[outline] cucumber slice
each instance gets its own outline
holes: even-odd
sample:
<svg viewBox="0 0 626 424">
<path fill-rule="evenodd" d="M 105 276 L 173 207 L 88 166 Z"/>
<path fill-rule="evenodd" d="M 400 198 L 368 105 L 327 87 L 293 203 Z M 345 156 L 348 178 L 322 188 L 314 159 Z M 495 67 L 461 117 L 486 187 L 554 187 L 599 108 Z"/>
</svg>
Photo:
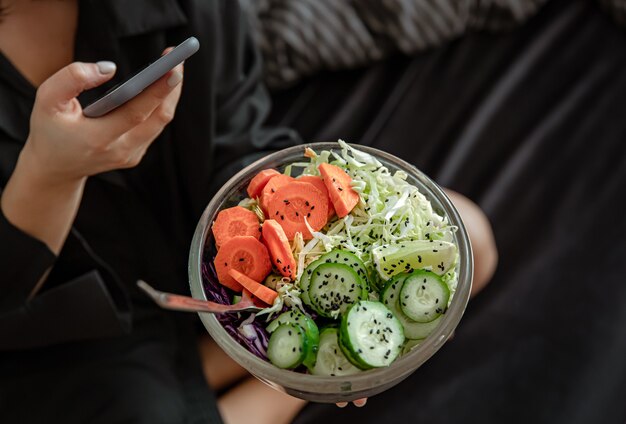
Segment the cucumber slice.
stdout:
<svg viewBox="0 0 626 424">
<path fill-rule="evenodd" d="M 344 313 L 348 307 L 356 302 L 360 299 L 367 299 L 368 292 L 363 281 L 352 267 L 343 264 L 331 263 L 323 263 L 316 268 L 311 276 L 309 288 L 309 297 L 314 309 L 322 316 L 330 318 L 336 318 L 337 312 Z"/>
<path fill-rule="evenodd" d="M 439 276 L 429 271 L 420 270 L 414 272 L 406 278 L 400 291 L 400 308 L 408 318 L 414 321 L 424 323 L 431 322 L 445 312 L 447 308 L 450 292 L 447 286 Z"/>
<path fill-rule="evenodd" d="M 381 300 L 392 312 L 400 322 L 404 330 L 404 334 L 407 339 L 424 339 L 436 328 L 442 318 L 441 316 L 428 323 L 420 323 L 412 320 L 403 313 L 399 305 L 400 292 L 405 281 L 410 274 L 403 273 L 395 276 L 388 281 L 381 295 Z"/>
<path fill-rule="evenodd" d="M 344 315 L 342 319 L 340 333 L 340 344 L 348 353 L 347 357 L 355 362 L 356 366 L 363 369 L 388 366 L 397 358 L 403 346 L 405 340 L 402 325 L 389 309 L 380 302 L 361 300 L 354 304 Z"/>
<path fill-rule="evenodd" d="M 313 307 L 309 297 L 308 291 L 310 283 L 310 279 L 315 269 L 320 265 L 324 263 L 340 263 L 352 267 L 361 278 L 365 284 L 367 289 L 369 290 L 368 275 L 367 269 L 361 260 L 355 255 L 347 251 L 339 249 L 335 249 L 326 253 L 325 253 L 306 267 L 300 279 L 299 286 L 302 292 L 300 298 L 308 306 Z"/>
<path fill-rule="evenodd" d="M 368 285 L 368 273 L 366 268 L 362 261 L 358 257 L 352 253 L 344 250 L 339 249 L 335 249 L 321 256 L 319 259 L 326 263 L 335 263 L 347 265 L 354 269 L 361 278 L 366 285 Z"/>
<path fill-rule="evenodd" d="M 456 245 L 445 241 L 420 240 L 416 240 L 380 246 L 372 249 L 372 258 L 377 271 L 382 278 L 386 280 L 397 274 L 404 272 L 410 272 L 420 269 L 428 269 L 437 274 L 442 275 L 446 272 L 454 265 L 456 258 Z"/>
<path fill-rule="evenodd" d="M 281 324 L 290 324 L 299 326 L 304 330 L 307 340 L 307 348 L 306 355 L 302 362 L 307 368 L 311 369 L 315 364 L 320 341 L 320 335 L 319 330 L 314 320 L 296 309 L 291 309 L 291 310 L 284 312 L 271 322 L 266 328 L 269 333 L 272 333 L 276 331 Z"/>
<path fill-rule="evenodd" d="M 293 369 L 300 365 L 303 361 L 306 355 L 307 347 L 307 340 L 304 329 L 298 325 L 290 324 L 281 324 L 271 335 L 268 344 L 267 355 L 271 363 L 280 368 L 287 369 Z"/>
<path fill-rule="evenodd" d="M 272 273 L 267 276 L 263 284 L 273 290 L 276 290 L 277 284 L 282 281 L 282 276 L 275 274 Z"/>
<path fill-rule="evenodd" d="M 301 276 L 299 281 L 299 285 L 301 292 L 300 297 L 304 304 L 310 307 L 313 307 L 309 297 L 308 293 L 310 282 L 311 277 L 316 267 L 326 262 L 321 257 L 309 264 L 305 269 Z"/>
<path fill-rule="evenodd" d="M 232 304 L 234 305 L 241 301 L 242 297 L 241 295 L 234 295 L 232 299 Z"/>
<path fill-rule="evenodd" d="M 421 339 L 417 340 L 407 339 L 403 347 L 401 354 L 403 355 L 407 354 L 415 347 L 422 343 L 425 340 Z"/>
<path fill-rule="evenodd" d="M 315 365 L 311 370 L 313 375 L 340 376 L 351 375 L 362 371 L 353 365 L 347 358 L 339 345 L 339 332 L 337 328 L 333 327 L 327 327 L 321 331 L 320 336 L 319 349 Z"/>
</svg>

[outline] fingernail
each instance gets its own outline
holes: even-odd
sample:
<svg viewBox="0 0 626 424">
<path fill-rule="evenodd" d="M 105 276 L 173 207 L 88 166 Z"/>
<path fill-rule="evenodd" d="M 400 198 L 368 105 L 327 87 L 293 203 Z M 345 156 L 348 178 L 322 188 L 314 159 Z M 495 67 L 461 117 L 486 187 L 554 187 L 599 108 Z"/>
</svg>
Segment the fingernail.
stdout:
<svg viewBox="0 0 626 424">
<path fill-rule="evenodd" d="M 183 76 L 181 72 L 177 70 L 172 71 L 172 75 L 168 78 L 167 82 L 168 86 L 173 88 L 181 82 L 183 78 Z"/>
<path fill-rule="evenodd" d="M 347 406 L 347 402 L 339 402 L 335 404 L 338 406 L 336 407 L 343 408 Z"/>
<path fill-rule="evenodd" d="M 96 63 L 96 64 L 100 73 L 103 74 L 108 74 L 113 73 L 116 69 L 116 64 L 110 61 L 100 61 Z"/>
<path fill-rule="evenodd" d="M 367 403 L 367 399 L 358 399 L 353 402 L 356 407 L 363 407 Z"/>
</svg>

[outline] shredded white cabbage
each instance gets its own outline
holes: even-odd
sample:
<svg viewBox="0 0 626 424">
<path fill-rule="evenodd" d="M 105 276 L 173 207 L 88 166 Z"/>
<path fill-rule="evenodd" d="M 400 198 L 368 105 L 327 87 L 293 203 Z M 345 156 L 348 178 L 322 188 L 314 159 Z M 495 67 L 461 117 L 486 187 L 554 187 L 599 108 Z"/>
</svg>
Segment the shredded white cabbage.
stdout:
<svg viewBox="0 0 626 424">
<path fill-rule="evenodd" d="M 359 193 L 361 201 L 346 217 L 332 221 L 318 232 L 311 231 L 313 238 L 298 254 L 298 280 L 304 266 L 323 254 L 337 247 L 352 252 L 362 259 L 366 267 L 372 268 L 371 249 L 381 245 L 416 239 L 431 239 L 452 240 L 456 228 L 448 223 L 447 219 L 437 214 L 428 200 L 416 187 L 407 181 L 408 175 L 402 171 L 392 173 L 373 156 L 353 148 L 340 139 L 341 152 L 322 151 L 318 154 L 309 154 L 311 161 L 303 170 L 303 175 L 319 175 L 318 167 L 322 163 L 331 163 L 344 169 L 351 176 L 353 189 Z"/>
<path fill-rule="evenodd" d="M 297 263 L 296 283 L 299 281 L 306 266 L 323 254 L 336 248 L 340 248 L 352 252 L 360 258 L 368 269 L 374 270 L 371 254 L 372 249 L 382 245 L 409 240 L 420 240 L 427 239 L 452 241 L 457 228 L 449 224 L 448 220 L 435 212 L 427 198 L 413 185 L 407 181 L 408 175 L 402 171 L 391 172 L 377 159 L 371 155 L 353 148 L 343 141 L 339 139 L 340 151 L 322 151 L 317 153 L 307 147 L 305 154 L 311 161 L 295 163 L 291 166 L 302 168 L 302 174 L 319 176 L 319 164 L 328 163 L 341 167 L 352 179 L 352 187 L 360 196 L 360 202 L 346 217 L 333 219 L 321 231 L 313 231 L 305 217 L 305 223 L 314 238 L 305 243 L 301 234 L 297 234 L 291 247 Z M 297 285 L 279 283 L 279 295 L 273 306 L 265 309 L 256 315 L 269 314 L 268 319 L 281 310 L 284 304 L 295 306 L 304 311 L 299 296 L 300 292 Z M 442 277 L 453 293 L 456 288 L 457 276 L 454 267 Z"/>
</svg>

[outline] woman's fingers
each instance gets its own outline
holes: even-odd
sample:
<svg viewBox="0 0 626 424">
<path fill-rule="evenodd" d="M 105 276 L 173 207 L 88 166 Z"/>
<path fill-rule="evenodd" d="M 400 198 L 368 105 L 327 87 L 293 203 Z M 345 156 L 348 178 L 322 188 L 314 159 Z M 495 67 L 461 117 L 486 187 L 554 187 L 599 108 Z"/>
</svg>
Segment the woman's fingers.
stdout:
<svg viewBox="0 0 626 424">
<path fill-rule="evenodd" d="M 174 91 L 179 87 L 183 79 L 182 66 L 181 64 L 147 88 L 139 95 L 120 107 L 108 114 L 97 119 L 107 127 L 112 137 L 118 137 L 145 122 L 153 113 L 169 96 Z"/>
<path fill-rule="evenodd" d="M 360 399 L 354 400 L 352 403 L 357 407 L 363 407 L 367 402 L 367 398 L 362 398 Z M 340 402 L 336 403 L 336 405 L 337 407 L 342 408 L 346 407 L 348 404 L 348 402 Z"/>
<path fill-rule="evenodd" d="M 61 69 L 41 84 L 38 90 L 37 95 L 38 101 L 44 109 L 48 109 L 65 110 L 70 101 L 84 91 L 100 85 L 112 78 L 115 73 L 116 65 L 112 62 L 103 61 L 96 63 L 89 63 L 75 62 Z"/>
<path fill-rule="evenodd" d="M 121 166 L 126 167 L 134 167 L 139 163 L 149 146 L 159 135 L 167 124 L 173 119 L 181 92 L 182 85 L 180 83 L 152 113 L 145 121 L 133 128 L 121 137 L 116 143 L 115 148 L 125 149 L 128 153 L 128 161 Z"/>
<path fill-rule="evenodd" d="M 363 398 L 361 399 L 360 399 L 353 401 L 353 404 L 358 407 L 362 407 L 366 404 L 367 400 L 367 398 Z"/>
</svg>

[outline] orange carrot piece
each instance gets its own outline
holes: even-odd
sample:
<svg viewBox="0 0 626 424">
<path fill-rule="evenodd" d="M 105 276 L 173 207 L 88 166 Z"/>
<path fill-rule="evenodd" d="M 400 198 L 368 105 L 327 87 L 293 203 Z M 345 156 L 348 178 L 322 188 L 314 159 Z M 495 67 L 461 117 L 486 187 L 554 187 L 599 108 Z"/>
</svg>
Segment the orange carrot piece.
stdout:
<svg viewBox="0 0 626 424">
<path fill-rule="evenodd" d="M 263 301 L 259 298 L 255 296 L 249 291 L 243 287 L 242 296 L 246 296 L 250 298 L 254 305 L 261 308 L 266 308 L 268 305 Z"/>
<path fill-rule="evenodd" d="M 304 239 L 311 239 L 312 236 L 305 223 L 305 217 L 313 231 L 318 231 L 323 228 L 327 221 L 328 217 L 328 197 L 314 186 L 308 183 L 295 181 L 278 188 L 275 193 L 268 206 L 268 218 L 274 219 L 280 224 L 289 240 L 293 240 L 295 236 L 296 232 L 301 232 Z"/>
<path fill-rule="evenodd" d="M 329 195 L 338 217 L 342 218 L 349 214 L 352 209 L 357 205 L 360 199 L 359 195 L 351 186 L 351 177 L 342 169 L 334 165 L 324 163 L 319 166 L 319 170 L 323 178 L 325 184 L 328 190 Z"/>
<path fill-rule="evenodd" d="M 263 189 L 272 177 L 280 174 L 277 170 L 273 169 L 265 169 L 256 174 L 252 179 L 249 184 L 247 188 L 247 192 L 249 197 L 253 199 L 259 197 Z"/>
<path fill-rule="evenodd" d="M 241 206 L 230 207 L 219 212 L 212 226 L 212 231 L 215 239 L 215 243 L 218 249 L 225 243 L 232 238 L 238 236 L 252 236 L 259 240 L 261 232 L 259 219 L 255 213 Z"/>
<path fill-rule="evenodd" d="M 262 228 L 263 241 L 268 249 L 273 263 L 280 274 L 293 280 L 295 279 L 296 271 L 296 262 L 294 258 L 286 235 L 283 229 L 276 220 L 270 219 L 264 221 Z"/>
<path fill-rule="evenodd" d="M 253 295 L 269 305 L 272 305 L 275 299 L 278 295 L 277 292 L 267 287 L 244 274 L 235 269 L 231 269 L 227 272 L 232 278 L 240 284 L 246 289 Z"/>
<path fill-rule="evenodd" d="M 328 220 L 330 220 L 336 213 L 332 203 L 325 184 L 322 178 L 318 176 L 304 175 L 306 176 L 301 176 L 297 178 L 297 181 L 306 182 L 312 184 L 319 190 L 325 194 L 328 198 Z"/>
<path fill-rule="evenodd" d="M 232 268 L 248 275 L 252 278 L 263 281 L 267 275 L 271 272 L 271 263 L 268 250 L 265 245 L 254 237 L 250 236 L 236 236 L 227 241 L 218 251 L 214 263 L 218 279 L 223 285 L 237 291 L 242 291 L 238 284 L 228 273 Z"/>
<path fill-rule="evenodd" d="M 271 177 L 261 192 L 261 194 L 259 197 L 259 204 L 267 219 L 268 218 L 272 218 L 268 216 L 268 208 L 270 200 L 272 199 L 277 189 L 280 187 L 295 181 L 295 179 L 289 176 L 282 174 L 280 174 L 275 176 Z"/>
</svg>

